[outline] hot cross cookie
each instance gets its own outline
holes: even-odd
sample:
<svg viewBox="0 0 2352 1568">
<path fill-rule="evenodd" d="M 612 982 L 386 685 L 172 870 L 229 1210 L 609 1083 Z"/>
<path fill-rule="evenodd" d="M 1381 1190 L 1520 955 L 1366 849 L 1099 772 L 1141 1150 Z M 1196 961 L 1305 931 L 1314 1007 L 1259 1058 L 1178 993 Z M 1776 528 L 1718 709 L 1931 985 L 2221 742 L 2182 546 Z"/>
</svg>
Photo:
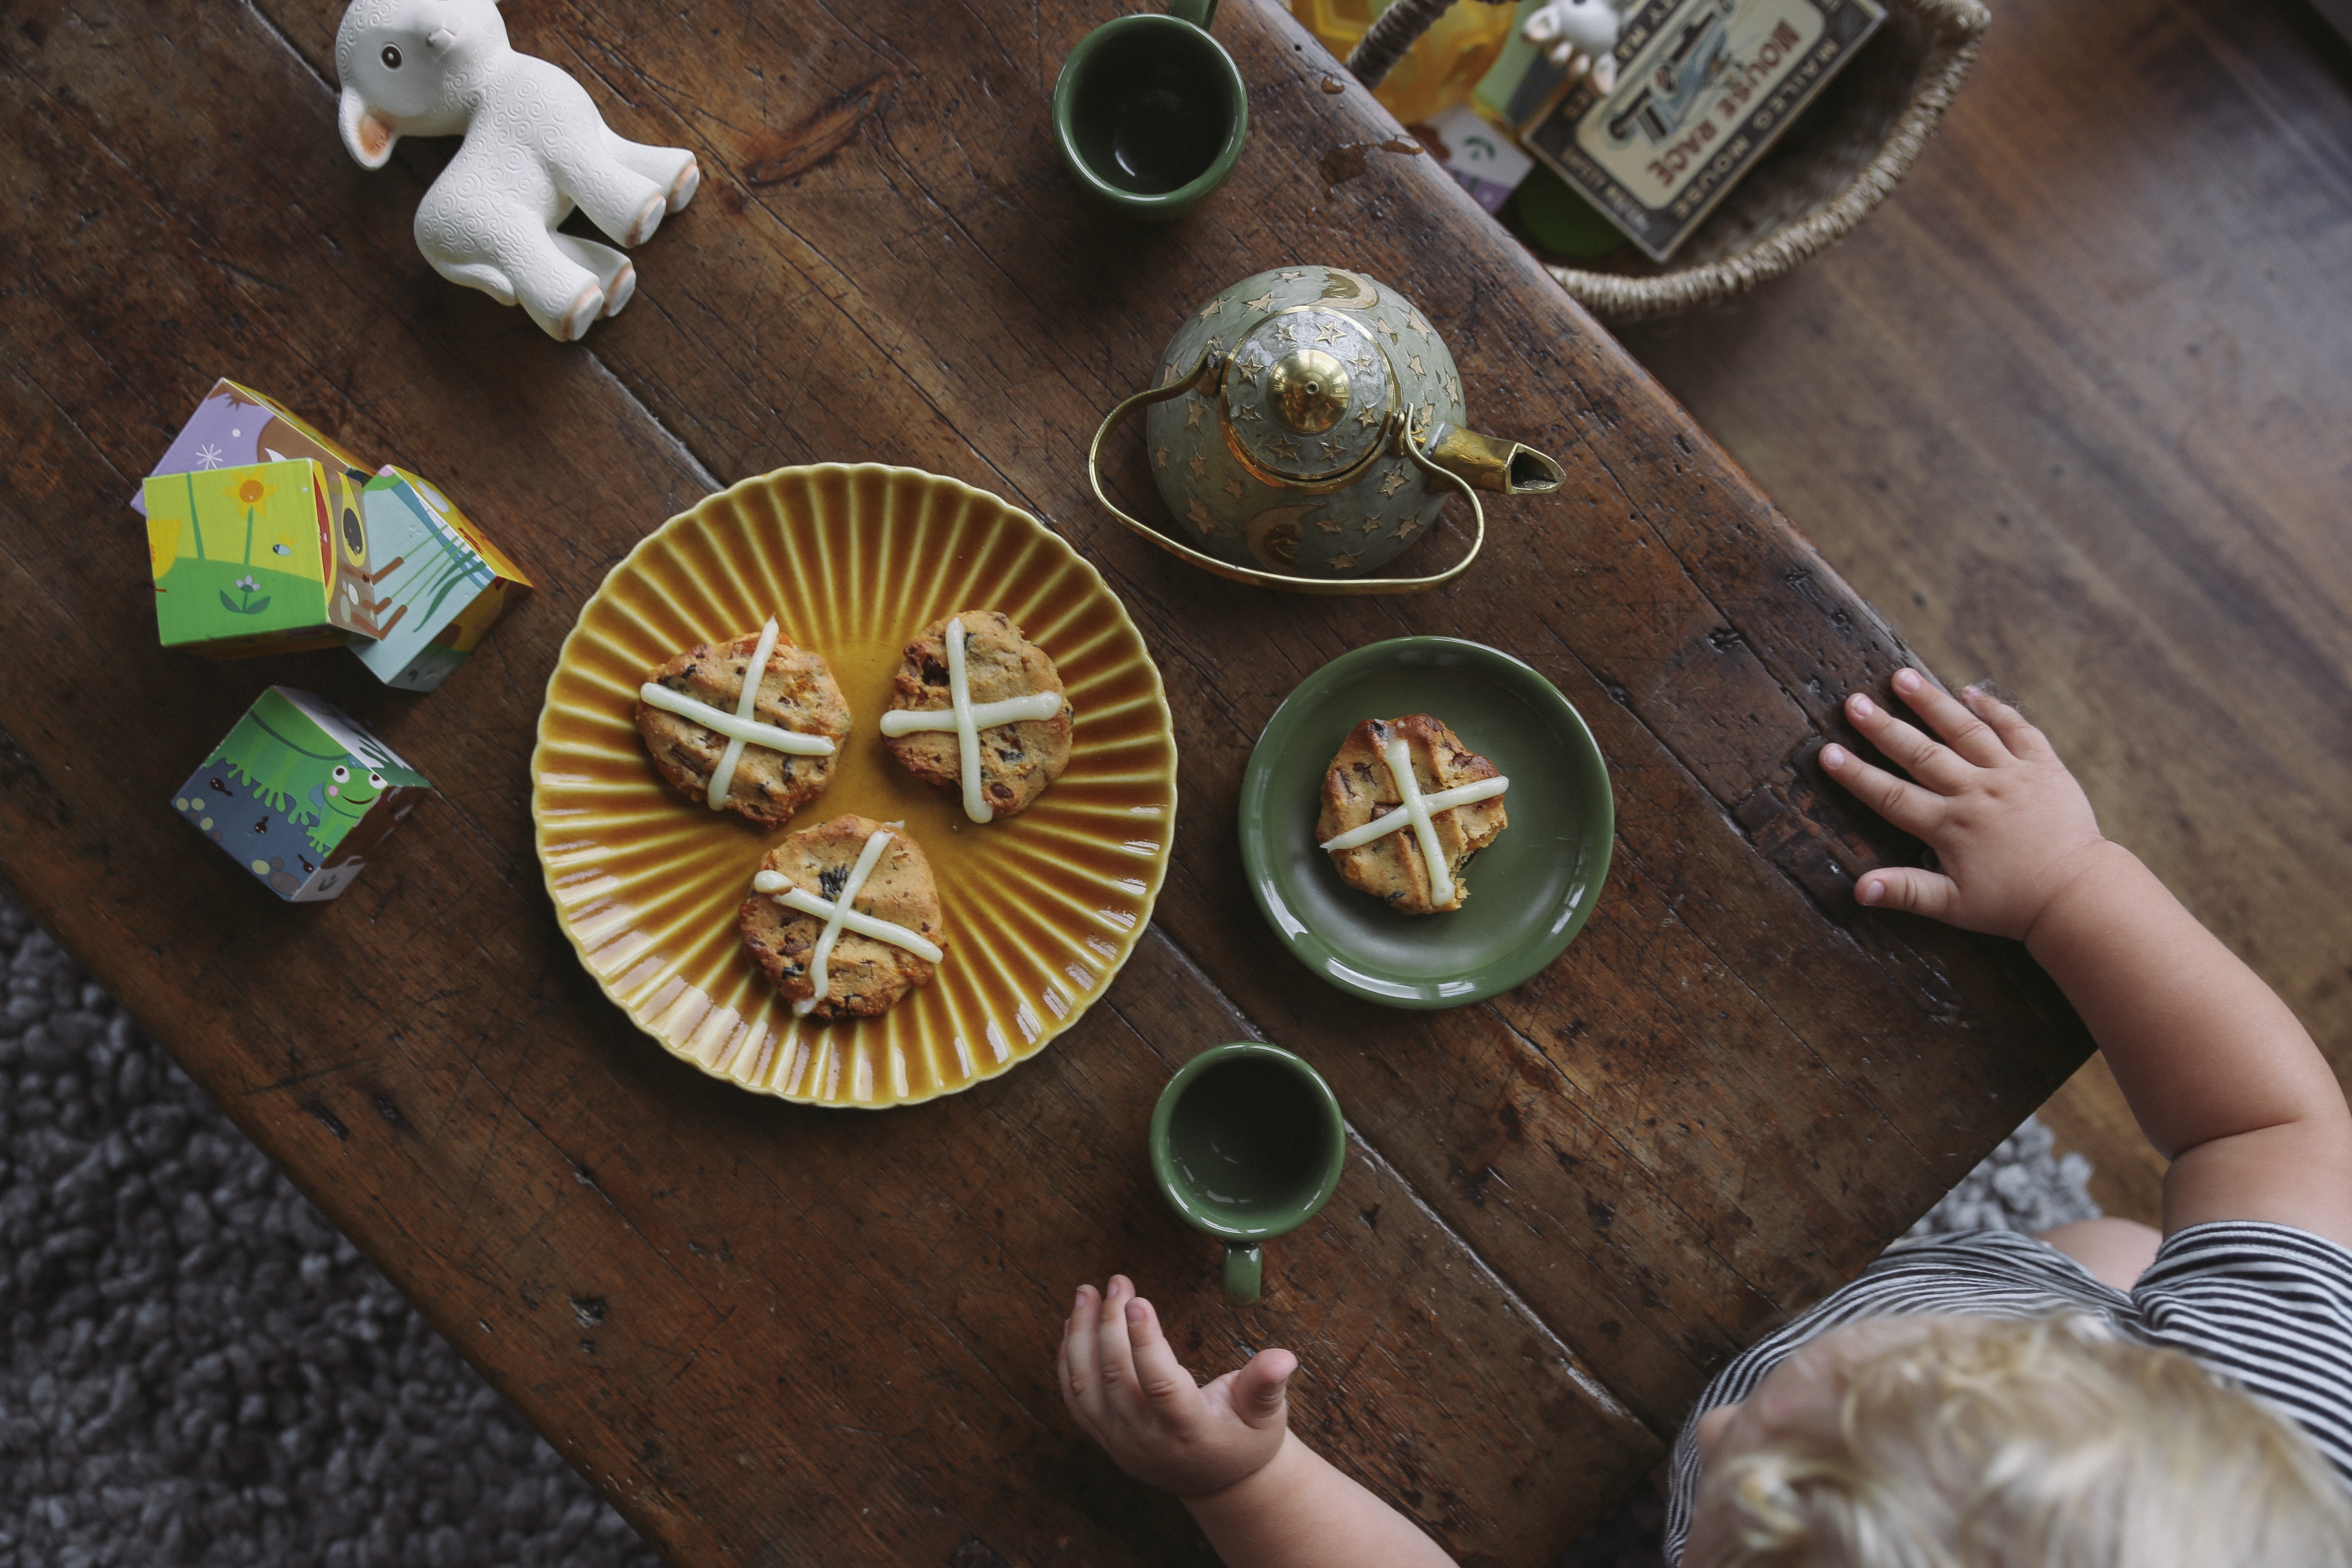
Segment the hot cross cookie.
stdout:
<svg viewBox="0 0 2352 1568">
<path fill-rule="evenodd" d="M 739 909 L 739 925 L 746 948 L 800 1016 L 873 1016 L 886 1011 L 910 990 L 929 981 L 943 955 L 943 917 L 929 866 L 921 847 L 898 826 L 847 814 L 787 837 L 764 857 L 751 895 Z"/>
<path fill-rule="evenodd" d="M 976 823 L 1015 815 L 1032 804 L 1067 766 L 1075 718 L 1053 660 L 1001 612 L 966 611 L 929 626 L 905 648 L 893 685 L 892 705 L 879 722 L 893 756 L 914 775 L 935 787 L 959 787 L 966 815 Z"/>
<path fill-rule="evenodd" d="M 1490 843 L 1508 823 L 1502 797 L 1509 783 L 1486 758 L 1466 750 L 1444 723 L 1424 713 L 1387 721 L 1369 720 L 1356 727 L 1333 759 L 1324 779 L 1317 837 L 1347 882 L 1405 913 L 1424 914 L 1457 910 L 1468 894 L 1460 874 L 1472 855 Z"/>
<path fill-rule="evenodd" d="M 634 718 L 659 773 L 686 795 L 770 826 L 781 826 L 826 788 L 838 742 L 849 735 L 852 716 L 822 657 L 791 644 L 772 617 L 760 632 L 722 644 L 697 646 L 650 672 L 641 687 Z"/>
</svg>

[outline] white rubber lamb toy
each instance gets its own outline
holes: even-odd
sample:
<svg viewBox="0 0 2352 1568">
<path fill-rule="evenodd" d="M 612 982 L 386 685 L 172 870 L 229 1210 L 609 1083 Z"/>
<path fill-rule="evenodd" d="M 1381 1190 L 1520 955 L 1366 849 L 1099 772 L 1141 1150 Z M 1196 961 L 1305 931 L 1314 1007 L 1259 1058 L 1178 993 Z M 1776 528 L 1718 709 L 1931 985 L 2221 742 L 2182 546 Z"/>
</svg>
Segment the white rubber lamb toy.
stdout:
<svg viewBox="0 0 2352 1568">
<path fill-rule="evenodd" d="M 1570 78 L 1588 76 L 1597 90 L 1604 94 L 1613 90 L 1616 76 L 1614 51 L 1622 28 L 1622 18 L 1615 0 L 1554 0 L 1529 15 L 1522 25 L 1522 36 L 1547 54 L 1553 63 L 1566 67 Z"/>
<path fill-rule="evenodd" d="M 338 28 L 336 60 L 341 89 L 339 125 L 347 149 L 364 168 L 382 168 L 400 135 L 464 135 L 463 146 L 424 196 L 413 229 L 419 249 L 441 276 L 523 309 L 539 326 L 560 342 L 579 340 L 599 316 L 618 313 L 635 291 L 636 275 L 630 258 L 607 247 L 555 231 L 576 206 L 618 244 L 633 247 L 652 236 L 665 215 L 684 209 L 698 188 L 699 166 L 690 150 L 635 144 L 608 130 L 585 89 L 557 65 L 513 50 L 496 0 L 352 0 Z"/>
</svg>

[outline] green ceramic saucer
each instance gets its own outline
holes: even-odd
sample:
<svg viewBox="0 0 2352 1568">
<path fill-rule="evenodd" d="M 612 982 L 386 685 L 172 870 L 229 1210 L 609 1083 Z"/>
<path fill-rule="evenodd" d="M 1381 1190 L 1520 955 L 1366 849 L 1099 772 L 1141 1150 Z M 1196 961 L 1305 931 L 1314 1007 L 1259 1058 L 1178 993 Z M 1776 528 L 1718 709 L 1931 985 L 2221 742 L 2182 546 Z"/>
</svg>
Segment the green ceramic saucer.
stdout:
<svg viewBox="0 0 2352 1568">
<path fill-rule="evenodd" d="M 1382 642 L 1345 654 L 1306 679 L 1279 707 L 1257 742 L 1245 773 L 1239 810 L 1241 848 L 1253 892 L 1274 931 L 1307 967 L 1343 991 L 1391 1006 L 1440 1009 L 1480 1000 L 1521 984 L 1560 953 L 1588 919 L 1606 878 L 1613 834 L 1613 806 L 1603 758 L 1579 713 L 1551 683 L 1528 665 L 1488 647 L 1453 638 L 1421 637 Z M 1450 725 L 1466 746 L 1490 758 L 1509 780 L 1508 826 L 1465 872 L 1471 894 L 1460 910 L 1428 916 L 1401 915 L 1345 883 L 1315 840 L 1321 776 L 1347 734 L 1364 719 L 1396 717 L 1427 711 Z"/>
</svg>

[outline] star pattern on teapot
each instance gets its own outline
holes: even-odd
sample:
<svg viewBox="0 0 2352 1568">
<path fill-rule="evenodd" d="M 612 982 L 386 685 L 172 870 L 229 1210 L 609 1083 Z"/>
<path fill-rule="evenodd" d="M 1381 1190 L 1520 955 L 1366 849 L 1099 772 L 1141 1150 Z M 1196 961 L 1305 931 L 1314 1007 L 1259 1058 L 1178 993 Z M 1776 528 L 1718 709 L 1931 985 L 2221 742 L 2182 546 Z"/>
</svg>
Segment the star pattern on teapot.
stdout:
<svg viewBox="0 0 2352 1568">
<path fill-rule="evenodd" d="M 1238 478 L 1229 478 L 1222 488 L 1235 500 L 1241 500 L 1246 494 L 1246 488 Z"/>
<path fill-rule="evenodd" d="M 1352 554 L 1345 552 L 1330 556 L 1328 563 L 1332 569 L 1344 572 L 1352 569 L 1356 563 L 1356 557 Z"/>
<path fill-rule="evenodd" d="M 1255 299 L 1244 301 L 1244 306 L 1248 309 L 1263 311 L 1270 311 L 1275 298 L 1270 289 L 1268 291 Z"/>
<path fill-rule="evenodd" d="M 1256 385 L 1256 375 L 1265 366 L 1261 363 L 1244 361 L 1236 357 L 1232 365 L 1233 377 L 1237 383 L 1254 387 Z"/>
<path fill-rule="evenodd" d="M 1415 309 L 1408 311 L 1407 323 L 1414 331 L 1424 336 L 1431 336 L 1431 329 Z"/>
<path fill-rule="evenodd" d="M 1205 457 L 1196 451 L 1186 461 L 1196 481 L 1204 478 L 1208 466 Z"/>
<path fill-rule="evenodd" d="M 1328 318 L 1318 321 L 1313 331 L 1313 336 L 1318 342 L 1326 345 L 1336 345 L 1344 340 L 1347 334 L 1338 322 Z"/>
<path fill-rule="evenodd" d="M 1383 417 L 1381 411 L 1369 405 L 1360 410 L 1355 416 L 1360 426 L 1369 429 L 1378 425 Z"/>
<path fill-rule="evenodd" d="M 1413 374 L 1419 375 L 1426 374 L 1422 357 L 1417 354 L 1410 357 L 1408 361 L 1409 365 Z"/>
<path fill-rule="evenodd" d="M 1400 466 L 1390 470 L 1378 488 L 1384 497 L 1392 497 L 1409 482 L 1403 468 Z"/>
<path fill-rule="evenodd" d="M 1213 300 L 1199 312 L 1199 319 L 1205 320 L 1222 312 L 1225 300 L 1221 297 Z"/>
<path fill-rule="evenodd" d="M 1318 526 L 1323 532 L 1337 533 L 1341 531 L 1342 524 L 1335 519 L 1326 517 L 1318 521 Z"/>
<path fill-rule="evenodd" d="M 1157 450 L 1156 457 L 1158 466 L 1163 469 L 1169 468 L 1170 452 L 1168 447 L 1162 446 Z"/>
<path fill-rule="evenodd" d="M 1377 533 L 1385 520 L 1376 514 L 1368 516 L 1360 526 L 1360 531 L 1368 535 Z"/>
<path fill-rule="evenodd" d="M 1369 351 L 1360 348 L 1351 362 L 1357 369 L 1369 373 L 1376 370 L 1377 363 Z"/>
<path fill-rule="evenodd" d="M 1186 407 L 1186 426 L 1188 430 L 1198 426 L 1202 423 L 1206 406 L 1197 401 L 1188 401 Z"/>
<path fill-rule="evenodd" d="M 1394 537 L 1401 541 L 1409 539 L 1421 526 L 1416 519 L 1408 517 L 1401 521 Z"/>
<path fill-rule="evenodd" d="M 1234 412 L 1235 421 L 1254 423 L 1261 421 L 1264 416 L 1255 405 L 1244 404 L 1237 407 Z"/>
<path fill-rule="evenodd" d="M 1392 342 L 1398 340 L 1399 335 L 1395 327 L 1383 316 L 1374 316 L 1371 324 Z"/>
<path fill-rule="evenodd" d="M 1326 438 L 1319 443 L 1322 457 L 1328 461 L 1337 461 L 1342 457 L 1346 449 L 1345 442 L 1336 438 Z"/>
<path fill-rule="evenodd" d="M 1285 270 L 1278 273 L 1278 277 L 1283 280 L 1296 280 L 1305 278 L 1306 272 L 1298 270 Z"/>
<path fill-rule="evenodd" d="M 1216 532 L 1213 515 L 1207 506 L 1196 498 L 1192 498 L 1187 510 L 1187 517 L 1205 532 Z"/>
<path fill-rule="evenodd" d="M 1458 404 L 1462 399 L 1461 384 L 1456 376 L 1450 372 L 1444 374 L 1441 384 L 1444 387 L 1449 400 Z"/>
<path fill-rule="evenodd" d="M 1297 442 L 1287 437 L 1278 437 L 1270 444 L 1270 449 L 1277 456 L 1287 461 L 1296 460 L 1299 454 L 1300 449 Z"/>
</svg>

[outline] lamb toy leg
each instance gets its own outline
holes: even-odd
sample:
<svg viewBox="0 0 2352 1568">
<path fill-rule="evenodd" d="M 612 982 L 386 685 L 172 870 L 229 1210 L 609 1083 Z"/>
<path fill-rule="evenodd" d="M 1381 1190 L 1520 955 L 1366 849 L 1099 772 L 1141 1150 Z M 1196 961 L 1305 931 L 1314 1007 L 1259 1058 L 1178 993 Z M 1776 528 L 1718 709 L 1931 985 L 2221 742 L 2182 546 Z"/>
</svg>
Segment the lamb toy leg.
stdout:
<svg viewBox="0 0 2352 1568">
<path fill-rule="evenodd" d="M 575 207 L 621 246 L 649 239 L 666 216 L 685 208 L 699 186 L 699 167 L 691 151 L 635 143 L 612 132 L 580 84 L 558 67 L 512 50 L 496 0 L 352 0 L 338 29 L 337 64 L 343 89 L 338 123 L 347 147 L 364 168 L 382 168 L 400 135 L 464 135 L 466 143 L 420 202 L 415 230 L 419 248 L 442 277 L 507 304 L 520 303 L 533 321 L 560 341 L 576 341 L 600 314 L 617 314 L 637 286 L 634 263 L 609 247 L 555 232 Z"/>
</svg>

